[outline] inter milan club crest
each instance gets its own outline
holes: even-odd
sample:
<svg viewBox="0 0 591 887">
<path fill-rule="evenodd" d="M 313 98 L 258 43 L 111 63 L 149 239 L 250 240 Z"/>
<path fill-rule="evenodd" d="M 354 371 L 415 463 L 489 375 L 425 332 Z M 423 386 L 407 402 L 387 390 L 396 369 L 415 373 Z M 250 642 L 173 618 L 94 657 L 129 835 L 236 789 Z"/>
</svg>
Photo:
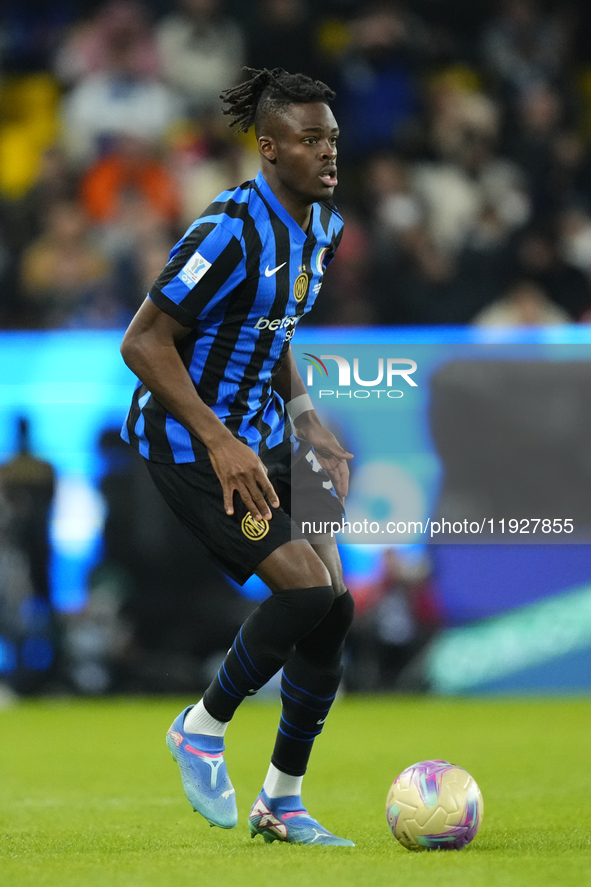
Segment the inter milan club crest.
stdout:
<svg viewBox="0 0 591 887">
<path fill-rule="evenodd" d="M 250 511 L 249 511 L 242 520 L 241 527 L 243 534 L 249 539 L 253 541 L 257 541 L 263 538 L 269 532 L 269 522 L 264 519 L 258 521 L 254 519 Z"/>
<path fill-rule="evenodd" d="M 293 291 L 296 302 L 301 302 L 307 295 L 309 283 L 309 278 L 307 273 L 300 273 L 295 281 Z"/>
</svg>

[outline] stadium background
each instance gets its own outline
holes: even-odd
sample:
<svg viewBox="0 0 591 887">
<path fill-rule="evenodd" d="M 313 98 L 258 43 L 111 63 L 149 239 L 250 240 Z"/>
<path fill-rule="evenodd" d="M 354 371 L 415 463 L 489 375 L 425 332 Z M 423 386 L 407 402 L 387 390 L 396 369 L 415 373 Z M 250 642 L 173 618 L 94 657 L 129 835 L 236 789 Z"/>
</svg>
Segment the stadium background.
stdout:
<svg viewBox="0 0 591 887">
<path fill-rule="evenodd" d="M 334 109 L 342 129 L 338 202 L 347 232 L 312 317 L 298 332 L 297 343 L 475 344 L 528 342 L 545 347 L 539 378 L 510 405 L 516 413 L 537 396 L 529 448 L 550 454 L 536 475 L 549 508 L 561 501 L 552 474 L 564 475 L 562 487 L 587 489 L 586 384 L 563 375 L 547 399 L 543 361 L 553 362 L 555 345 L 578 346 L 591 343 L 591 105 L 590 14 L 583 3 L 446 3 L 430 0 L 408 4 L 269 0 L 262 2 L 4 3 L 1 16 L 0 150 L 0 677 L 9 693 L 193 692 L 205 685 L 233 633 L 263 589 L 253 581 L 242 595 L 197 553 L 152 492 L 145 472 L 117 435 L 134 384 L 117 351 L 123 330 L 183 229 L 222 188 L 251 176 L 258 167 L 252 138 L 232 135 L 219 111 L 218 93 L 239 78 L 242 64 L 301 70 L 326 80 L 338 93 Z M 587 692 L 591 684 L 591 556 L 588 545 L 425 545 L 419 540 L 396 548 L 344 546 L 347 579 L 358 600 L 358 617 L 348 650 L 347 688 L 355 690 L 462 692 Z M 399 475 L 436 509 L 447 457 L 429 433 L 423 463 L 390 457 Z M 438 404 L 433 388 L 407 428 L 428 430 Z M 361 442 L 355 470 L 372 465 L 371 446 Z M 558 448 L 553 437 L 557 421 L 565 432 Z M 556 406 L 568 401 L 567 419 Z"/>
</svg>

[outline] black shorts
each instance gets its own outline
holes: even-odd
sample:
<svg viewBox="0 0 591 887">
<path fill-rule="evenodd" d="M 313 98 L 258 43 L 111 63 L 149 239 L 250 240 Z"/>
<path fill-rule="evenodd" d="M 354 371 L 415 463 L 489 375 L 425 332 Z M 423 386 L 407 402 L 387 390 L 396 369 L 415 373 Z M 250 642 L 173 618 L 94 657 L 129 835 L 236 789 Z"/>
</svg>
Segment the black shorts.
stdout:
<svg viewBox="0 0 591 887">
<path fill-rule="evenodd" d="M 271 508 L 274 517 L 269 521 L 255 521 L 237 493 L 234 494 L 234 515 L 225 513 L 221 484 L 208 458 L 193 463 L 175 464 L 146 461 L 152 479 L 165 500 L 180 520 L 203 545 L 220 568 L 241 585 L 255 572 L 258 565 L 277 548 L 294 539 L 325 541 L 326 536 L 302 531 L 302 521 L 313 523 L 342 522 L 344 511 L 327 474 L 313 465 L 302 449 L 294 459 L 290 443 L 286 442 L 268 451 L 263 460 L 280 501 L 279 508 Z"/>
</svg>

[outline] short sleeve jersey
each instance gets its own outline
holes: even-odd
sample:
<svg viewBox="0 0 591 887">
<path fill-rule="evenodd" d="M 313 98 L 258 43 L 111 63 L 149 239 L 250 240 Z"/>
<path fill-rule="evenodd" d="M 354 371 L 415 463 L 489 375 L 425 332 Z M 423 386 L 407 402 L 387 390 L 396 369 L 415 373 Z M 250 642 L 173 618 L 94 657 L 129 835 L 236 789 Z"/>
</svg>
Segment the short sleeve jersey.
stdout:
<svg viewBox="0 0 591 887">
<path fill-rule="evenodd" d="M 310 311 L 322 284 L 323 275 L 342 237 L 343 220 L 330 200 L 313 204 L 310 224 L 307 233 L 294 221 L 259 172 L 257 178 L 219 195 L 171 250 L 169 261 L 148 294 L 156 305 L 191 331 L 176 346 L 201 399 L 209 406 L 234 435 L 260 455 L 283 442 L 288 435 L 282 398 L 273 390 L 272 381 L 285 356 L 299 319 Z M 122 432 L 123 438 L 151 461 L 185 463 L 207 458 L 205 447 L 159 403 L 143 383 L 138 381 Z"/>
</svg>

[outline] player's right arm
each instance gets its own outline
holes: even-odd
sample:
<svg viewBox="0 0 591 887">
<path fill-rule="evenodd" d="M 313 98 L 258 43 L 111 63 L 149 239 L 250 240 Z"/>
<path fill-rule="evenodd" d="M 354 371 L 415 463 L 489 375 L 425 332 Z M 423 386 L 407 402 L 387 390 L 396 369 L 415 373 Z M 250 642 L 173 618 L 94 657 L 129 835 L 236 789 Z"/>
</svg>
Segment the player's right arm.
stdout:
<svg viewBox="0 0 591 887">
<path fill-rule="evenodd" d="M 268 502 L 276 508 L 280 503 L 261 460 L 248 446 L 236 439 L 211 409 L 201 399 L 178 353 L 176 343 L 192 331 L 159 308 L 147 297 L 128 327 L 121 346 L 121 353 L 125 362 L 156 398 L 175 418 L 207 447 L 212 464 L 222 486 L 225 511 L 233 515 L 233 497 L 235 489 L 255 519 L 272 518 Z"/>
</svg>

